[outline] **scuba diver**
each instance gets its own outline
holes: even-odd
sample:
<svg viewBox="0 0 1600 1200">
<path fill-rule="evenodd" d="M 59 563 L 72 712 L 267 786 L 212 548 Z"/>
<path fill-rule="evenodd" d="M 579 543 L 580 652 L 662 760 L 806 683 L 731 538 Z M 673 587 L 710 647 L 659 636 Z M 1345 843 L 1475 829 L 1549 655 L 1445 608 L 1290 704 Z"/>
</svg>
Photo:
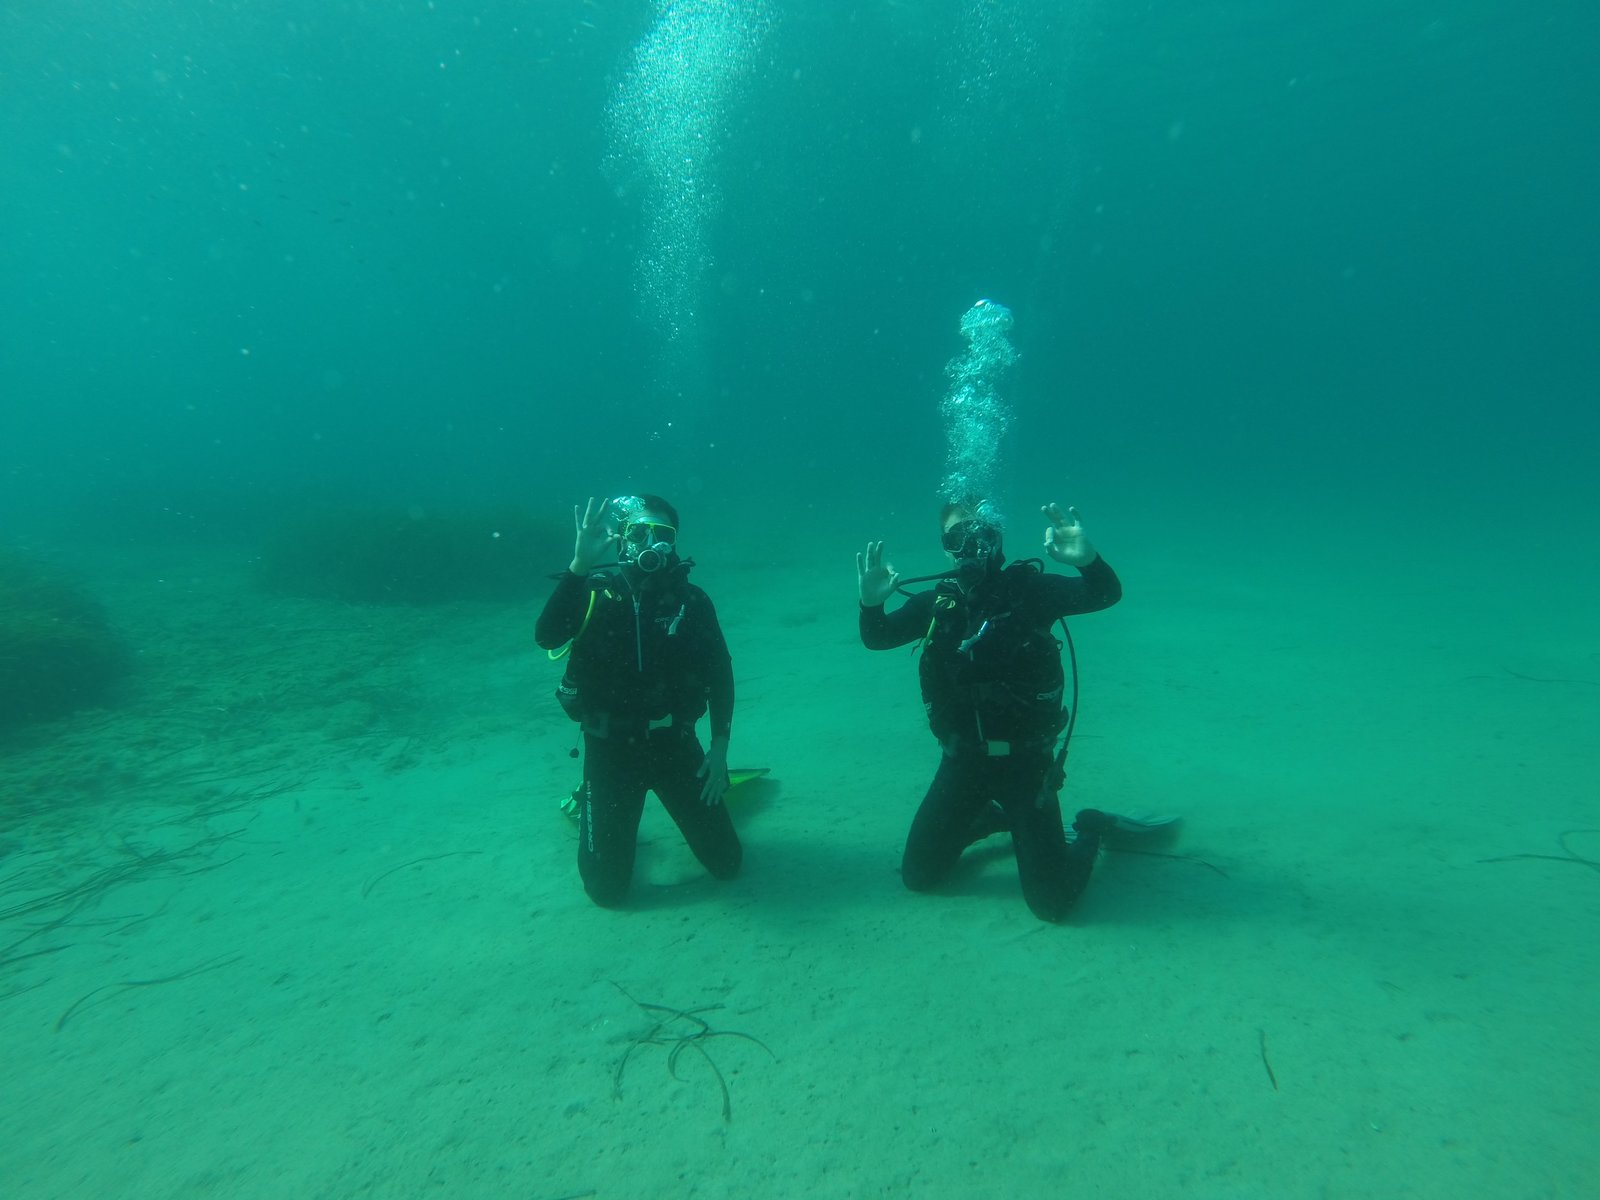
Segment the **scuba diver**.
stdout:
<svg viewBox="0 0 1600 1200">
<path fill-rule="evenodd" d="M 1056 740 L 1070 725 L 1075 705 L 1067 706 L 1060 650 L 1051 625 L 1064 617 L 1107 609 L 1121 598 L 1121 582 L 1087 537 L 1075 509 L 1046 505 L 1045 551 L 1053 561 L 1078 569 L 1078 578 L 1046 573 L 1039 559 L 1006 565 L 1001 526 L 988 505 L 947 504 L 941 515 L 942 542 L 953 566 L 933 589 L 914 593 L 891 614 L 883 606 L 901 586 L 900 576 L 884 559 L 882 542 L 870 542 L 858 559 L 861 640 L 868 649 L 887 650 L 921 640 L 919 674 L 925 710 L 944 757 L 911 825 L 902 863 L 903 882 L 913 891 L 928 891 L 950 872 L 966 847 L 994 833 L 1010 830 L 1024 898 L 1035 916 L 1052 923 L 1062 921 L 1086 885 L 1103 838 L 1114 830 L 1145 826 L 1088 808 L 1077 813 L 1070 839 L 1064 828 L 1059 800 L 1066 746 L 1056 755 Z"/>
<path fill-rule="evenodd" d="M 598 906 L 615 907 L 624 900 L 630 885 L 646 792 L 653 790 L 680 829 L 690 849 L 713 876 L 728 880 L 739 871 L 743 851 L 723 799 L 729 785 L 727 756 L 734 703 L 732 663 L 712 602 L 704 591 L 686 580 L 693 562 L 677 555 L 678 513 L 658 495 L 589 500 L 582 513 L 574 506 L 575 550 L 536 625 L 536 642 L 554 657 L 571 653 L 556 696 L 569 716 L 581 723 L 584 745 L 583 781 L 578 794 L 579 870 L 586 891 Z M 702 749 L 694 726 L 710 710 L 710 745 Z M 615 547 L 618 558 L 615 571 L 596 569 Z"/>
</svg>

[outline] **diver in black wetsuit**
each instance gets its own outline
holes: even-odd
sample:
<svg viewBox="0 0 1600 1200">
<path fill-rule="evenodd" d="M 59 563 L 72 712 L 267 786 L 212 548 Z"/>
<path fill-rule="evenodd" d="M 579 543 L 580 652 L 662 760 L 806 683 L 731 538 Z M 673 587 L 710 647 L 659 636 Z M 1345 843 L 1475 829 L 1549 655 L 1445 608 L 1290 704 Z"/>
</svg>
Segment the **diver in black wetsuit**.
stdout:
<svg viewBox="0 0 1600 1200">
<path fill-rule="evenodd" d="M 1090 543 L 1074 510 L 1047 505 L 1046 553 L 1055 561 L 1078 568 L 1079 578 L 1047 574 L 1036 561 L 1005 565 L 1000 528 L 981 505 L 974 508 L 950 504 L 941 517 L 943 544 L 955 564 L 955 573 L 932 590 L 915 593 L 892 614 L 883 608 L 901 578 L 883 559 L 882 542 L 871 542 L 858 558 L 861 639 L 870 650 L 890 649 L 921 639 L 920 681 L 930 724 L 943 749 L 943 759 L 911 826 L 902 864 L 903 880 L 912 891 L 929 890 L 948 874 L 967 845 L 1006 828 L 1011 832 L 1021 885 L 1028 907 L 1044 921 L 1061 921 L 1086 886 L 1103 835 L 1114 829 L 1116 819 L 1095 810 L 1080 810 L 1074 822 L 1075 840 L 1065 836 L 1053 759 L 1056 738 L 1067 723 L 1060 647 L 1051 630 L 1056 619 L 1105 609 L 1121 599 L 1121 582 Z"/>
<path fill-rule="evenodd" d="M 570 662 L 556 694 L 569 715 L 581 722 L 585 746 L 583 783 L 579 793 L 579 870 L 587 893 L 600 906 L 620 905 L 629 889 L 646 791 L 654 790 L 702 864 L 717 878 L 732 878 L 739 870 L 743 851 L 723 800 L 728 784 L 727 755 L 734 702 L 734 684 L 729 653 L 710 598 L 685 578 L 691 565 L 676 553 L 677 511 L 660 497 L 647 495 L 589 502 L 582 514 L 574 507 L 575 554 L 536 624 L 536 641 L 551 652 L 570 642 Z M 694 726 L 710 707 L 710 746 L 702 750 Z M 620 558 L 618 572 L 594 572 L 614 545 Z"/>
</svg>

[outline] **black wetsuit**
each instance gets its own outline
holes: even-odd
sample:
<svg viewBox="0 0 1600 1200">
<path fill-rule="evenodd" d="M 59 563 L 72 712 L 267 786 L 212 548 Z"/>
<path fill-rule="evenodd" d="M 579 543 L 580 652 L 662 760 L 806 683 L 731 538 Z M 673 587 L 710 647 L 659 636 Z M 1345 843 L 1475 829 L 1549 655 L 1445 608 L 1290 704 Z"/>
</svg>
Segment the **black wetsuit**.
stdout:
<svg viewBox="0 0 1600 1200">
<path fill-rule="evenodd" d="M 1103 610 L 1121 599 L 1121 583 L 1105 560 L 1097 558 L 1074 577 L 1044 573 L 1029 563 L 993 571 L 967 595 L 949 583 L 914 595 L 891 614 L 881 606 L 860 608 L 860 634 L 868 649 L 891 649 L 924 638 L 920 673 L 925 709 L 945 754 L 910 829 L 902 866 L 903 879 L 911 890 L 928 890 L 948 874 L 967 845 L 1001 828 L 1010 828 L 1024 898 L 1037 917 L 1059 922 L 1085 887 L 1099 843 L 1096 828 L 1080 826 L 1077 841 L 1067 842 L 1057 793 L 1045 788 L 1057 736 L 1065 722 L 1060 646 L 1050 630 L 1057 618 Z M 1003 809 L 1004 823 L 990 820 L 990 801 Z"/>
<path fill-rule="evenodd" d="M 619 905 L 629 889 L 646 792 L 653 789 L 680 829 L 692 851 L 712 875 L 728 879 L 738 872 L 743 851 L 723 802 L 708 807 L 700 798 L 704 781 L 696 775 L 706 755 L 695 733 L 695 723 L 709 708 L 711 737 L 728 737 L 734 705 L 734 685 L 729 653 L 711 601 L 704 591 L 686 581 L 687 564 L 679 564 L 666 579 L 648 579 L 637 587 L 620 574 L 584 577 L 564 572 L 538 621 L 535 638 L 541 647 L 554 650 L 576 636 L 563 685 L 574 689 L 585 742 L 578 862 L 586 892 L 601 906 Z"/>
</svg>

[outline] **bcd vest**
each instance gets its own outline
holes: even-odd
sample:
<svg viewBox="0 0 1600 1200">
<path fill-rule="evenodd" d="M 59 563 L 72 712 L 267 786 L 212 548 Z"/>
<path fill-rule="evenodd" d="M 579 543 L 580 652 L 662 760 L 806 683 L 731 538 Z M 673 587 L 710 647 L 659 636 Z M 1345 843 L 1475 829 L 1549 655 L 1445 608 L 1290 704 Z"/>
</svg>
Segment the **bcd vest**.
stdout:
<svg viewBox="0 0 1600 1200">
<path fill-rule="evenodd" d="M 936 594 L 933 617 L 919 667 L 922 696 L 932 732 L 940 739 L 1045 742 L 1055 737 L 1064 724 L 1061 642 L 1053 635 L 1050 615 L 1040 610 L 1029 582 L 1040 577 L 1035 567 L 1015 563 L 969 598 L 950 585 L 941 585 Z"/>
</svg>

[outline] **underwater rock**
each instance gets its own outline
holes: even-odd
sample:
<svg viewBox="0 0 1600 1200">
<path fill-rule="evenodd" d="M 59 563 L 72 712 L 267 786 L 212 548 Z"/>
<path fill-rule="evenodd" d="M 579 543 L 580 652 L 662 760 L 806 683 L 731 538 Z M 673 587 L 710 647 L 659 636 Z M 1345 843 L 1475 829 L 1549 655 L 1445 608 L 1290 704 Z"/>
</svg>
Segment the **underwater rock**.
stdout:
<svg viewBox="0 0 1600 1200">
<path fill-rule="evenodd" d="M 126 650 L 109 626 L 102 607 L 72 582 L 46 566 L 20 554 L 0 549 L 0 731 L 26 723 L 56 718 L 103 702 L 115 684 L 126 674 L 129 660 Z"/>
</svg>

